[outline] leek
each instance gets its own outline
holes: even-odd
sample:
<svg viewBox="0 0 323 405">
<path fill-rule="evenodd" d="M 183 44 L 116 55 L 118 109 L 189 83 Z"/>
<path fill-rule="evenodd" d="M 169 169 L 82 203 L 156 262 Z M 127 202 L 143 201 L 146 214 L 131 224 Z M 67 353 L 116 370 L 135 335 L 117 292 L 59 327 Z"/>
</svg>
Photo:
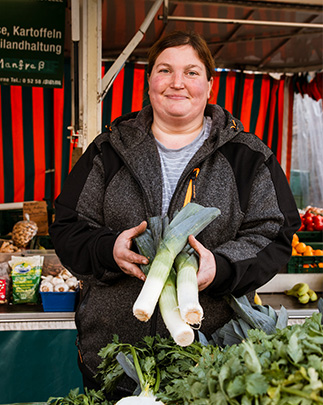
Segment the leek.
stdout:
<svg viewBox="0 0 323 405">
<path fill-rule="evenodd" d="M 193 203 L 189 203 L 179 211 L 166 228 L 157 248 L 156 255 L 152 262 L 148 275 L 139 295 L 133 306 L 133 314 L 141 321 L 148 321 L 153 313 L 160 296 L 162 290 L 167 279 L 176 257 L 181 251 L 187 243 L 188 236 L 192 234 L 195 236 L 199 233 L 220 214 L 220 209 L 213 207 L 204 207 L 198 204 Z"/>
<path fill-rule="evenodd" d="M 197 276 L 197 272 L 199 267 L 198 260 L 196 255 L 194 249 L 190 248 L 191 249 L 186 248 L 175 258 L 175 267 L 177 275 L 177 296 L 180 314 L 184 321 L 191 325 L 200 325 L 203 318 L 203 309 L 199 302 Z"/>
<path fill-rule="evenodd" d="M 177 345 L 185 347 L 193 343 L 194 339 L 194 332 L 190 326 L 185 322 L 181 316 L 178 306 L 177 296 L 175 282 L 176 284 L 176 274 L 174 269 L 172 268 L 161 293 L 159 300 L 159 306 L 162 317 L 166 327 Z"/>
</svg>

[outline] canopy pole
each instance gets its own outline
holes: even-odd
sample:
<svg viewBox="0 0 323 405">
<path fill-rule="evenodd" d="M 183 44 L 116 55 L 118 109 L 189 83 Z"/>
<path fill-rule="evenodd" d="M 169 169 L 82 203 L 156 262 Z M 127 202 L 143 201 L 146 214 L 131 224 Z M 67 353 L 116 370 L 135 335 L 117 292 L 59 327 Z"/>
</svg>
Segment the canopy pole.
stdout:
<svg viewBox="0 0 323 405">
<path fill-rule="evenodd" d="M 289 27 L 310 28 L 321 29 L 323 28 L 323 24 L 305 23 L 284 22 L 259 20 L 230 19 L 215 18 L 201 17 L 196 17 L 174 16 L 167 16 L 168 21 L 179 21 L 198 22 L 217 23 L 232 24 L 253 25 L 257 25 L 280 26 Z M 158 17 L 159 20 L 163 20 L 164 18 L 161 14 Z"/>
<path fill-rule="evenodd" d="M 102 101 L 112 85 L 114 80 L 124 65 L 126 61 L 133 51 L 141 41 L 146 31 L 153 20 L 164 0 L 155 0 L 154 4 L 149 11 L 144 21 L 140 27 L 138 31 L 118 57 L 103 78 L 101 82 L 101 92 L 98 97 L 98 104 Z"/>
<path fill-rule="evenodd" d="M 80 9 L 79 0 L 71 0 L 71 15 L 72 21 L 71 19 L 72 25 L 71 36 L 73 47 L 73 86 L 74 98 L 73 96 L 74 102 L 74 134 L 78 132 L 79 128 L 79 52 L 80 30 L 80 23 L 79 19 L 80 15 L 79 10 Z"/>
<path fill-rule="evenodd" d="M 93 140 L 101 131 L 102 122 L 101 111 L 101 106 L 97 101 L 98 96 L 100 89 L 101 80 L 102 46 L 102 10 L 101 1 L 95 0 L 81 0 L 82 22 L 82 55 L 81 59 L 82 67 L 82 76 L 80 86 L 82 93 L 81 101 L 82 121 L 83 142 L 82 146 L 83 152 Z"/>
</svg>

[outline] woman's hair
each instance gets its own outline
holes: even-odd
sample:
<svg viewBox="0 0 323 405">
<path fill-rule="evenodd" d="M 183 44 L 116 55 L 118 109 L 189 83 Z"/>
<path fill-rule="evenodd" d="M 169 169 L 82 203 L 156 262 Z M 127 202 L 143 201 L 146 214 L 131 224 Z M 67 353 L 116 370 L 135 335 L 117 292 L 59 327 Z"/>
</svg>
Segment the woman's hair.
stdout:
<svg viewBox="0 0 323 405">
<path fill-rule="evenodd" d="M 148 54 L 148 66 L 147 71 L 148 75 L 150 75 L 157 58 L 164 50 L 168 48 L 186 45 L 190 45 L 197 53 L 200 59 L 204 64 L 206 69 L 207 79 L 210 80 L 214 76 L 215 72 L 215 66 L 213 58 L 211 53 L 205 40 L 198 34 L 194 32 L 175 31 L 157 40 L 151 48 Z"/>
</svg>

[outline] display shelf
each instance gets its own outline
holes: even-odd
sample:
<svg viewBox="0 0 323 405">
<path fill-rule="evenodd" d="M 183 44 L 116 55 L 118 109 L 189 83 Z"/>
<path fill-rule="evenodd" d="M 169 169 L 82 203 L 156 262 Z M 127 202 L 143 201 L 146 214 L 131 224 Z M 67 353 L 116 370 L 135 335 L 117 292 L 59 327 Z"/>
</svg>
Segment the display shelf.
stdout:
<svg viewBox="0 0 323 405">
<path fill-rule="evenodd" d="M 310 288 L 318 293 L 323 292 L 323 273 L 297 273 L 299 274 L 291 273 L 279 273 L 256 291 L 259 293 L 281 293 L 288 289 L 292 288 L 296 283 L 304 282 L 309 284 Z"/>
<path fill-rule="evenodd" d="M 284 291 L 292 288 L 295 284 L 303 282 L 308 283 L 311 289 L 312 289 L 318 294 L 318 299 L 323 296 L 323 274 L 308 274 L 279 273 L 263 286 L 257 290 L 263 305 L 270 305 L 278 314 L 282 306 L 287 310 L 288 316 L 288 323 L 290 324 L 302 322 L 308 317 L 312 316 L 312 314 L 318 312 L 318 301 L 311 302 L 304 304 L 299 303 L 295 297 L 284 294 Z"/>
<path fill-rule="evenodd" d="M 289 296 L 282 293 L 259 293 L 263 305 L 269 305 L 278 313 L 280 312 L 282 305 L 287 311 L 290 325 L 295 320 L 300 320 L 304 321 L 307 317 L 311 317 L 313 314 L 318 312 L 317 301 L 313 302 L 309 302 L 308 304 L 303 304 L 299 303 L 295 297 Z M 322 293 L 317 296 L 322 298 Z"/>
<path fill-rule="evenodd" d="M 15 330 L 38 330 L 49 329 L 47 330 L 56 329 L 76 329 L 75 322 L 75 312 L 44 312 L 42 305 L 14 305 L 0 305 L 0 331 Z"/>
</svg>

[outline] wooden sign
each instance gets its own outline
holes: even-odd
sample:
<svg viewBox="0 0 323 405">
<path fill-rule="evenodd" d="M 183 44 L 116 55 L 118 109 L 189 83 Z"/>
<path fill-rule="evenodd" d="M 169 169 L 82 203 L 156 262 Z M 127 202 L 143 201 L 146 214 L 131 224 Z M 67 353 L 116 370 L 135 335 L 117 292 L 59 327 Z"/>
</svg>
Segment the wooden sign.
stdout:
<svg viewBox="0 0 323 405">
<path fill-rule="evenodd" d="M 44 201 L 34 201 L 30 202 L 24 202 L 23 205 L 23 216 L 25 220 L 25 214 L 29 214 L 29 219 L 37 223 L 38 229 L 37 235 L 48 235 L 48 224 L 47 203 Z"/>
</svg>

